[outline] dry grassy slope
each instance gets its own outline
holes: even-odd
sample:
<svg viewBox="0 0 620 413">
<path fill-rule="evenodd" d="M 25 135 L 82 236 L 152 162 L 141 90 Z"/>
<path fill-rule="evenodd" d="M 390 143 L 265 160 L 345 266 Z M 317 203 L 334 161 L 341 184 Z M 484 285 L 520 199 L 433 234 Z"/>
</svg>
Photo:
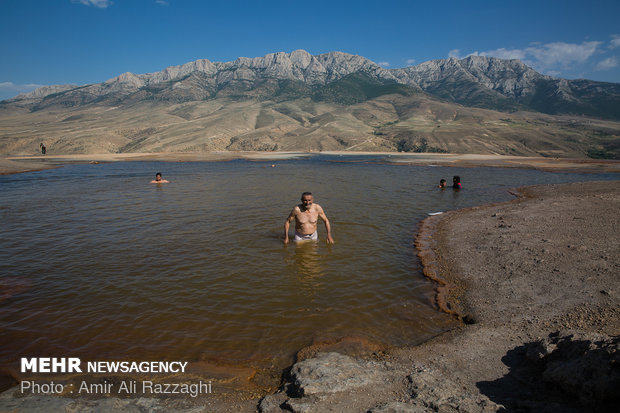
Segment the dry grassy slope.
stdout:
<svg viewBox="0 0 620 413">
<path fill-rule="evenodd" d="M 194 152 L 221 150 L 303 150 L 307 151 L 330 150 L 442 152 L 571 157 L 585 157 L 588 149 L 619 146 L 620 122 L 602 121 L 545 115 L 531 112 L 505 113 L 466 107 L 436 100 L 422 94 L 407 96 L 396 94 L 384 96 L 354 105 L 346 106 L 303 99 L 284 102 L 221 99 L 173 104 L 157 102 L 142 102 L 120 108 L 105 106 L 89 106 L 81 108 L 52 108 L 32 113 L 15 110 L 0 112 L 0 154 L 29 154 L 37 152 L 40 141 L 44 141 L 51 153 L 162 152 L 167 151 Z"/>
</svg>

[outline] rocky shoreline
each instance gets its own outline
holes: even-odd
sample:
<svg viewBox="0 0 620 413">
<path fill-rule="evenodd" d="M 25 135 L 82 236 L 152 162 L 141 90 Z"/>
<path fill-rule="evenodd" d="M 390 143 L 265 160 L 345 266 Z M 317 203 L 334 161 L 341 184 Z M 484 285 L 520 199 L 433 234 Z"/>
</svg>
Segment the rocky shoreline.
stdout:
<svg viewBox="0 0 620 413">
<path fill-rule="evenodd" d="M 617 181 L 529 187 L 522 189 L 523 196 L 510 203 L 481 206 L 429 218 L 422 226 L 419 242 L 424 238 L 429 251 L 422 250 L 425 271 L 439 281 L 439 305 L 468 323 L 417 347 L 396 349 L 378 360 L 354 360 L 332 353 L 295 364 L 280 393 L 266 397 L 259 406 L 261 412 L 291 411 L 296 412 L 352 411 L 361 412 L 486 412 L 497 411 L 574 412 L 604 411 L 617 405 L 620 385 L 620 277 L 620 220 L 617 216 L 620 206 L 620 188 Z"/>
<path fill-rule="evenodd" d="M 321 352 L 296 363 L 284 373 L 280 390 L 259 400 L 177 399 L 124 399 L 78 400 L 61 397 L 20 396 L 12 389 L 0 395 L 0 410 L 32 412 L 39 411 L 160 411 L 359 412 L 491 412 L 498 411 L 541 412 L 585 412 L 604 411 L 617 405 L 620 385 L 620 220 L 620 181 L 539 186 L 520 189 L 522 196 L 508 203 L 482 206 L 448 213 L 428 219 L 418 241 L 424 237 L 434 256 L 421 257 L 427 269 L 432 269 L 448 288 L 439 291 L 440 303 L 466 323 L 419 346 L 366 353 L 353 357 L 333 352 Z"/>
</svg>

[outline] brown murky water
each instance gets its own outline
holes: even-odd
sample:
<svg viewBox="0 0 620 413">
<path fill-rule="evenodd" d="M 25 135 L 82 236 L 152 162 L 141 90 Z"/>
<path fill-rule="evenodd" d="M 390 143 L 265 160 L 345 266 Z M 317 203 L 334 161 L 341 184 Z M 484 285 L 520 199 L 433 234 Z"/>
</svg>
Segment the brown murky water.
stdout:
<svg viewBox="0 0 620 413">
<path fill-rule="evenodd" d="M 238 161 L 214 163 L 129 163 L 67 166 L 61 169 L 0 177 L 1 202 L 0 277 L 0 368 L 15 372 L 19 356 L 80 357 L 84 360 L 185 360 L 276 369 L 291 363 L 294 353 L 305 346 L 344 337 L 356 337 L 386 345 L 416 344 L 446 329 L 451 319 L 435 311 L 431 303 L 433 285 L 422 276 L 412 242 L 418 223 L 427 213 L 510 199 L 506 189 L 525 184 L 607 178 L 603 176 L 554 174 L 531 171 L 421 167 L 387 164 L 374 157 L 346 158 L 316 156 L 305 159 L 262 162 Z M 284 246 L 281 241 L 284 220 L 303 191 L 312 191 L 332 222 L 336 245 L 328 246 L 323 242 Z M 436 190 L 438 180 L 461 174 L 464 189 L 460 192 Z M 172 183 L 159 186 L 148 183 L 158 170 Z M 321 224 L 318 235 L 324 240 L 325 230 Z"/>
</svg>

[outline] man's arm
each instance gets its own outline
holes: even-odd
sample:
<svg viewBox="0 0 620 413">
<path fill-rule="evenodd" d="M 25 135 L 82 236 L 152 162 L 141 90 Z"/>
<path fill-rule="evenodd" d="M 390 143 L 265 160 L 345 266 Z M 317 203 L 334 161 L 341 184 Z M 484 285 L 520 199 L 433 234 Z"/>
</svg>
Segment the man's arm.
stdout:
<svg viewBox="0 0 620 413">
<path fill-rule="evenodd" d="M 285 222 L 284 229 L 284 244 L 288 244 L 289 240 L 289 236 L 288 234 L 290 226 L 290 222 L 292 222 L 295 218 L 295 208 L 293 208 L 293 209 L 287 218 Z"/>
<path fill-rule="evenodd" d="M 333 244 L 334 240 L 331 235 L 331 228 L 330 223 L 323 210 L 319 205 L 319 216 L 324 222 L 327 233 L 327 243 L 329 244 Z"/>
</svg>

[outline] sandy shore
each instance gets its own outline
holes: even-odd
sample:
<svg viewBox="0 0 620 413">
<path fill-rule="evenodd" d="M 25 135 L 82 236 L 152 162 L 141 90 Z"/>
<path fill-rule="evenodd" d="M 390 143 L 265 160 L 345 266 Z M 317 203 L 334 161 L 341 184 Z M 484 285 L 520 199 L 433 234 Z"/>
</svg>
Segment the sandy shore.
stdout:
<svg viewBox="0 0 620 413">
<path fill-rule="evenodd" d="M 421 255 L 427 269 L 431 269 L 447 288 L 441 291 L 441 300 L 448 309 L 467 323 L 420 346 L 357 354 L 355 358 L 334 353 L 320 353 L 297 363 L 284 374 L 281 390 L 260 400 L 218 400 L 214 398 L 177 401 L 173 399 L 139 400 L 107 398 L 97 402 L 114 411 L 128 409 L 147 411 L 182 411 L 343 412 L 490 412 L 494 411 L 569 412 L 601 411 L 618 404 L 620 309 L 620 181 L 537 186 L 520 190 L 523 196 L 512 202 L 452 212 L 430 218 L 423 224 L 420 234 L 427 240 Z M 49 411 L 49 397 L 32 396 L 20 397 L 14 389 L 0 394 L 0 410 Z M 92 408 L 93 401 L 54 397 L 58 411 Z"/>
<path fill-rule="evenodd" d="M 424 225 L 436 225 L 434 250 L 438 273 L 448 287 L 443 293 L 443 301 L 470 324 L 417 348 L 401 351 L 400 355 L 425 366 L 454 383 L 471 399 L 494 410 L 494 405 L 504 406 L 510 411 L 589 411 L 588 406 L 579 406 L 578 397 L 552 392 L 538 375 L 519 370 L 528 364 L 524 353 L 541 340 L 556 332 L 563 336 L 574 333 L 576 337 L 619 336 L 620 329 L 620 181 L 531 187 L 523 189 L 521 199 L 507 204 L 478 207 L 429 219 Z M 579 388 L 575 387 L 573 395 L 579 396 Z M 620 379 L 617 364 L 615 381 Z M 485 411 L 480 409 L 470 407 L 469 411 Z"/>
<path fill-rule="evenodd" d="M 321 154 L 346 157 L 364 155 L 373 155 L 386 157 L 386 161 L 403 164 L 466 167 L 478 167 L 527 168 L 556 171 L 595 172 L 599 173 L 610 172 L 620 172 L 620 160 L 567 159 L 494 155 L 456 154 L 401 153 L 385 152 L 341 152 L 321 152 Z M 10 156 L 0 156 L 0 174 L 7 174 L 46 169 L 73 163 L 91 163 L 129 161 L 160 161 L 179 162 L 202 161 L 225 161 L 235 159 L 243 159 L 269 161 L 274 161 L 318 154 L 317 152 L 205 152 L 203 153 L 155 153 L 89 154 Z"/>
</svg>

